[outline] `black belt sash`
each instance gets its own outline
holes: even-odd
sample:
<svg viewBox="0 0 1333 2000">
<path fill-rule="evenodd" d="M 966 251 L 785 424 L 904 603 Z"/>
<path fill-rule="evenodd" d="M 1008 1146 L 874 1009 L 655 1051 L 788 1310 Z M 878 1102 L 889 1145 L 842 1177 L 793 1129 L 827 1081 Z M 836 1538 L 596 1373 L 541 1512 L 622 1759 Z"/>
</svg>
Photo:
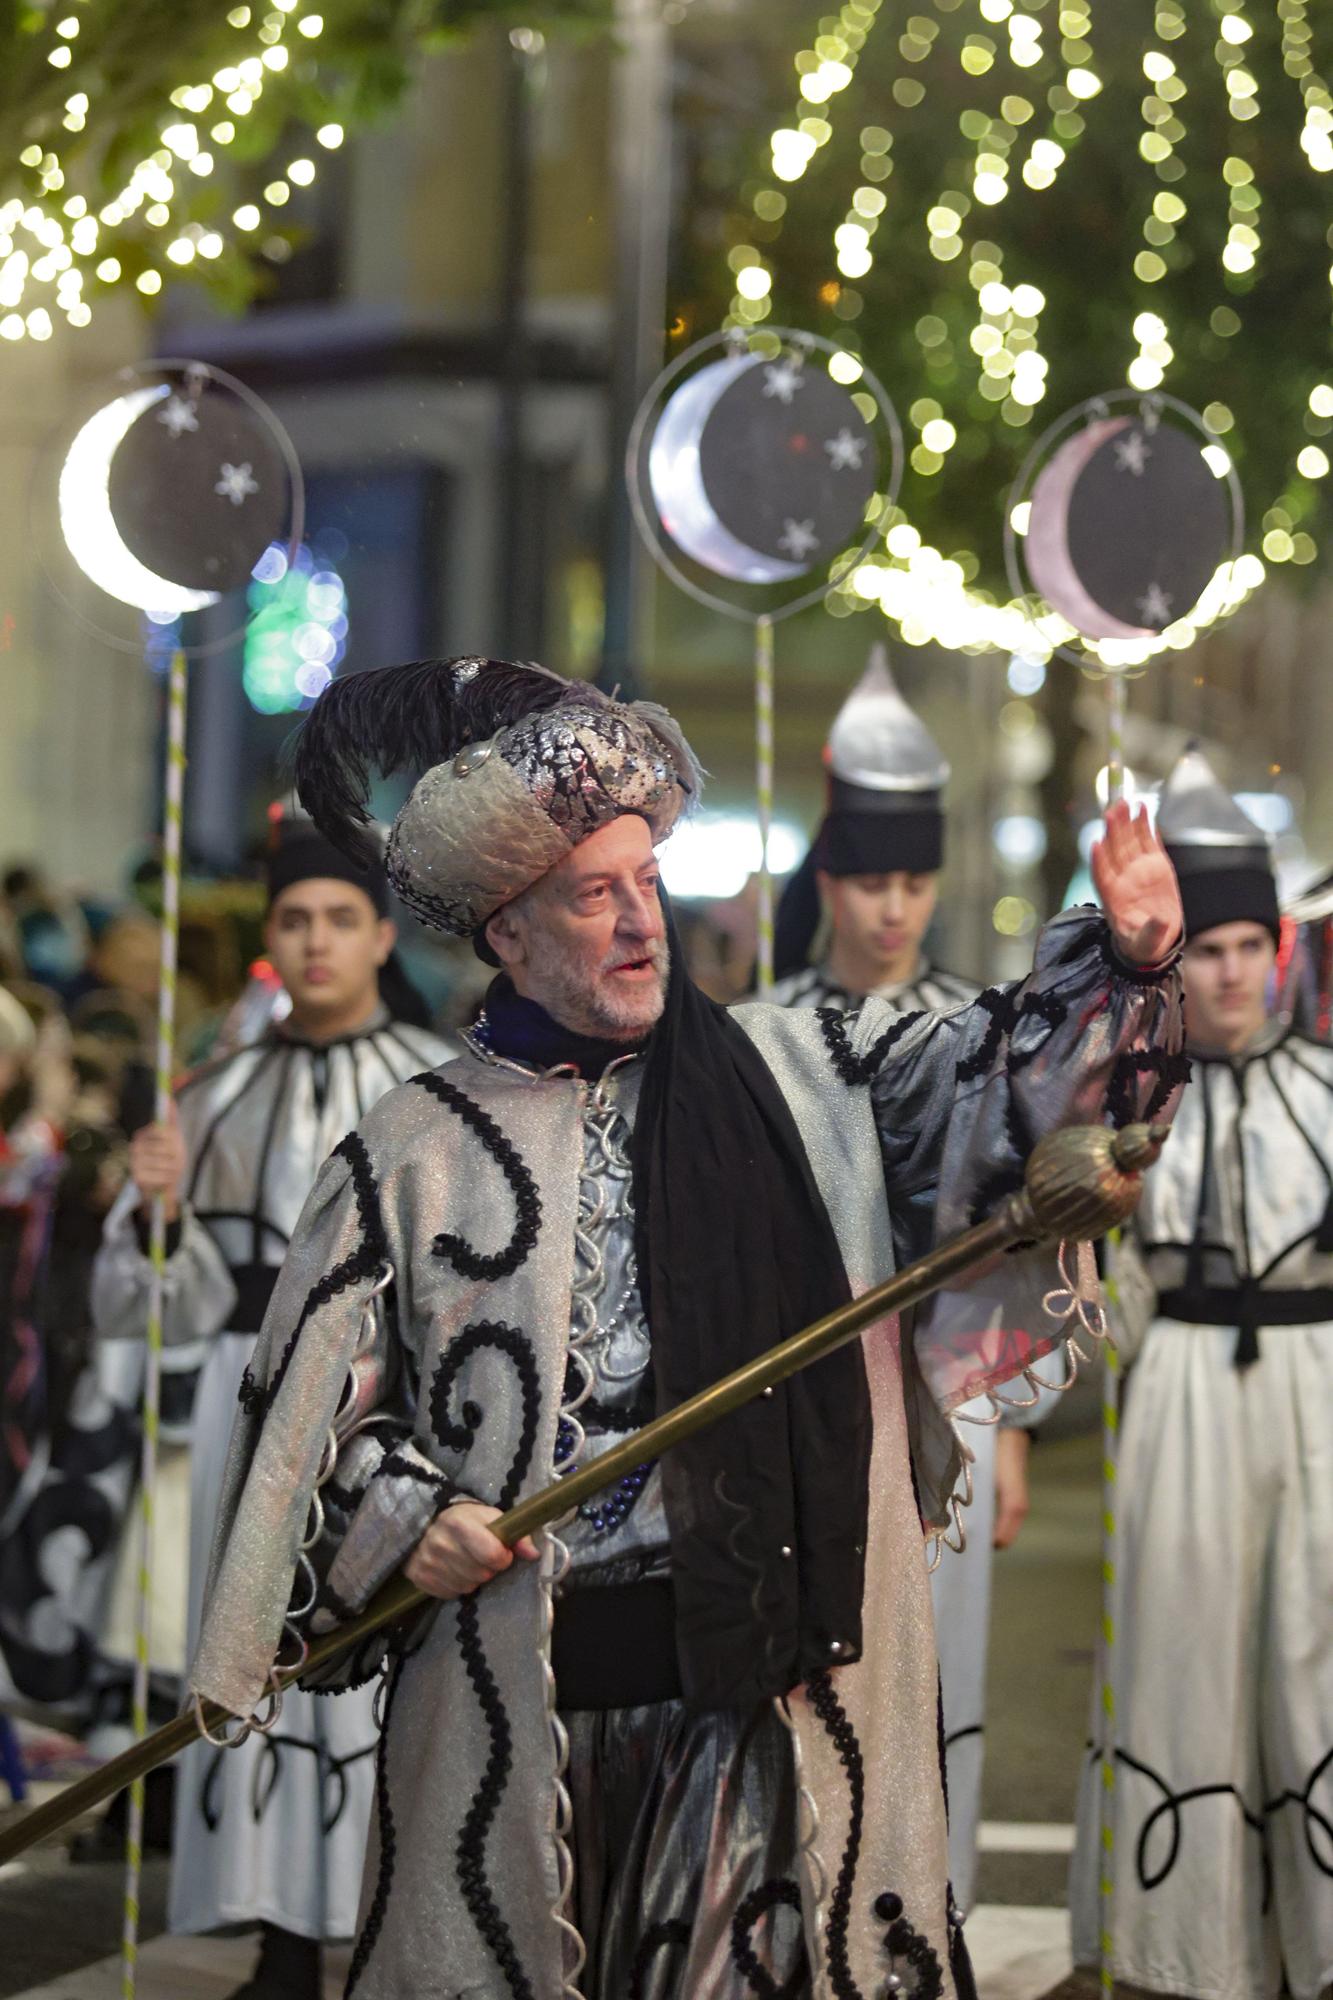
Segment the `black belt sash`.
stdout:
<svg viewBox="0 0 1333 2000">
<path fill-rule="evenodd" d="M 1317 1324 L 1333 1321 L 1333 1288 L 1322 1287 L 1299 1290 L 1266 1289 L 1258 1285 L 1232 1287 L 1186 1286 L 1159 1293 L 1156 1307 L 1160 1315 L 1185 1323 L 1237 1327 L 1238 1336 L 1234 1360 L 1236 1367 L 1243 1370 L 1259 1359 L 1258 1330 L 1266 1326 Z"/>
<path fill-rule="evenodd" d="M 588 1585 L 557 1598 L 551 1638 L 551 1664 L 556 1686 L 556 1706 L 563 1711 L 630 1708 L 682 1698 L 682 1689 L 676 1648 L 674 1591 L 670 1578 L 660 1577 L 613 1585 Z"/>
</svg>

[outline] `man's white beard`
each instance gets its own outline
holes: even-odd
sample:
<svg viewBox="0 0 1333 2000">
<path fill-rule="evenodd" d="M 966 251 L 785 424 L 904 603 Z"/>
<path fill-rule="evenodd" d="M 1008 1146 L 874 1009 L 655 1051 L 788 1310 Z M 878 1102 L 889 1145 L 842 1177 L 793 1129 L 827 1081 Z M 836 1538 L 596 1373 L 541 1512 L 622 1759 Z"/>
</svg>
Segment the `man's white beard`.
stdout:
<svg viewBox="0 0 1333 2000">
<path fill-rule="evenodd" d="M 535 927 L 529 935 L 528 973 L 533 996 L 558 1022 L 580 1034 L 605 1040 L 634 1042 L 654 1027 L 663 1010 L 670 963 L 669 947 L 665 938 L 658 938 L 628 953 L 625 947 L 616 947 L 597 973 L 591 974 L 564 954 L 548 935 Z M 618 993 L 602 982 L 602 975 L 614 964 L 625 963 L 628 955 L 652 960 L 658 974 L 654 985 Z"/>
</svg>

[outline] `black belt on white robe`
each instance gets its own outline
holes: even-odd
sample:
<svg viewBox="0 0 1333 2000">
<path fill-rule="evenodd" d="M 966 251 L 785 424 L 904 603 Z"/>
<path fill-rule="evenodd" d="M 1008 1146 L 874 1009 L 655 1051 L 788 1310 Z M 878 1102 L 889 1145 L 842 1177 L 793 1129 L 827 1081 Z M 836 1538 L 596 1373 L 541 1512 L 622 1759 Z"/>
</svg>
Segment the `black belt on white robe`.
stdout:
<svg viewBox="0 0 1333 2000">
<path fill-rule="evenodd" d="M 1238 1328 L 1234 1366 L 1243 1370 L 1259 1359 L 1258 1330 L 1266 1326 L 1317 1324 L 1333 1321 L 1333 1288 L 1322 1287 L 1299 1290 L 1265 1289 L 1256 1283 L 1237 1287 L 1188 1286 L 1160 1292 L 1156 1305 L 1159 1315 L 1185 1323 Z"/>
</svg>

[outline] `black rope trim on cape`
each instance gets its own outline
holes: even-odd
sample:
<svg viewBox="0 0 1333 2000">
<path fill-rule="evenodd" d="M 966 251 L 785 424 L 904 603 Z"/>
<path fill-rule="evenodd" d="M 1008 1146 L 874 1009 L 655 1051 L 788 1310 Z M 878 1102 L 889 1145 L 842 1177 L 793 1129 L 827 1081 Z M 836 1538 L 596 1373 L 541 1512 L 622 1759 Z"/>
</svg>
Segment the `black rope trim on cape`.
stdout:
<svg viewBox="0 0 1333 2000">
<path fill-rule="evenodd" d="M 442 1472 L 419 1464 L 394 1449 L 384 1458 L 371 1476 L 372 1480 L 394 1477 L 402 1477 L 413 1483 L 430 1488 L 443 1502 L 453 1497 L 459 1488 Z"/>
<path fill-rule="evenodd" d="M 379 1212 L 378 1189 L 367 1148 L 357 1132 L 351 1132 L 339 1144 L 332 1155 L 348 1162 L 362 1236 L 361 1245 L 315 1284 L 308 1294 L 296 1327 L 288 1341 L 267 1390 L 258 1385 L 248 1364 L 243 1373 L 238 1401 L 243 1411 L 250 1416 L 266 1414 L 277 1398 L 302 1331 L 313 1314 L 354 1283 L 373 1276 L 387 1260 L 387 1241 Z"/>
<path fill-rule="evenodd" d="M 536 2000 L 534 1989 L 523 1968 L 510 1931 L 486 1879 L 486 1840 L 509 1778 L 513 1761 L 512 1737 L 504 1704 L 481 1642 L 476 1593 L 457 1601 L 457 1628 L 460 1657 L 478 1700 L 490 1737 L 490 1751 L 483 1776 L 466 1813 L 455 1848 L 456 1871 L 465 1904 L 477 1930 L 501 1970 L 513 2000 Z"/>
<path fill-rule="evenodd" d="M 852 1974 L 848 1952 L 848 1931 L 855 1876 L 859 1858 L 864 1819 L 865 1779 L 862 1753 L 852 1724 L 836 1695 L 830 1673 L 825 1671 L 808 1682 L 806 1691 L 810 1706 L 832 1741 L 847 1775 L 849 1791 L 849 1821 L 846 1845 L 830 1901 L 825 1937 L 827 1963 L 835 2000 L 863 2000 Z"/>
<path fill-rule="evenodd" d="M 430 1414 L 435 1437 L 444 1448 L 464 1452 L 471 1449 L 486 1412 L 473 1400 L 464 1401 L 458 1423 L 449 1414 L 450 1397 L 460 1371 L 473 1354 L 485 1348 L 495 1348 L 509 1357 L 518 1376 L 523 1415 L 519 1444 L 508 1473 L 494 1504 L 505 1511 L 515 1503 L 532 1459 L 541 1412 L 541 1390 L 539 1373 L 530 1342 L 520 1331 L 499 1322 L 479 1322 L 468 1326 L 452 1340 L 437 1366 L 430 1393 Z"/>
<path fill-rule="evenodd" d="M 1116 1059 L 1106 1091 L 1106 1111 L 1117 1131 L 1139 1117 L 1135 1103 L 1136 1087 L 1140 1076 L 1153 1076 L 1156 1080 L 1142 1115 L 1144 1122 L 1152 1122 L 1166 1107 L 1174 1091 L 1188 1082 L 1191 1074 L 1190 1061 L 1183 1049 L 1175 1051 L 1155 1048 L 1144 1050 L 1127 1050 Z"/>
<path fill-rule="evenodd" d="M 305 1752 L 315 1758 L 321 1797 L 321 1829 L 325 1836 L 332 1833 L 343 1817 L 348 1802 L 347 1768 L 377 1754 L 374 1742 L 340 1757 L 316 1741 L 293 1737 L 261 1734 L 251 1772 L 249 1813 L 254 1824 L 261 1824 L 282 1778 L 284 1752 Z M 209 1760 L 199 1789 L 198 1811 L 209 1834 L 217 1832 L 222 1823 L 225 1807 L 216 1798 L 218 1780 L 228 1754 L 225 1748 L 217 1748 Z"/>
<path fill-rule="evenodd" d="M 924 1009 L 900 1015 L 881 1035 L 864 1055 L 858 1056 L 852 1047 L 846 1024 L 846 1014 L 841 1010 L 820 1008 L 816 1016 L 833 1065 L 840 1079 L 849 1087 L 863 1087 L 873 1082 L 889 1052 L 914 1024 L 924 1018 Z"/>
<path fill-rule="evenodd" d="M 505 1249 L 493 1255 L 480 1254 L 459 1235 L 446 1231 L 436 1236 L 431 1253 L 447 1260 L 461 1277 L 476 1281 L 493 1281 L 512 1275 L 526 1261 L 536 1244 L 541 1220 L 541 1204 L 534 1178 L 514 1146 L 491 1117 L 464 1092 L 434 1072 L 426 1072 L 409 1080 L 426 1090 L 462 1120 L 497 1162 L 514 1197 L 516 1212 L 514 1234 Z"/>
<path fill-rule="evenodd" d="M 913 2000 L 941 2000 L 944 1993 L 943 1971 L 939 1958 L 927 1940 L 905 1917 L 902 1898 L 894 1891 L 885 1891 L 876 1898 L 874 1909 L 876 1917 L 888 1926 L 883 1947 L 889 1958 L 889 1971 L 901 1979 L 901 1965 L 910 1968 L 912 1982 L 909 1990 Z"/>
<path fill-rule="evenodd" d="M 972 1081 L 992 1070 L 1005 1036 L 1012 1037 L 1023 1021 L 1036 1018 L 1043 1020 L 1052 1031 L 1063 1023 L 1069 1012 L 1069 1003 L 1055 994 L 1029 987 L 1026 991 L 1020 988 L 995 987 L 984 989 L 973 1004 L 991 1017 L 981 1043 L 971 1056 L 959 1060 L 954 1077 L 958 1085 Z M 1043 1044 L 1024 1051 L 1010 1051 L 1006 1069 L 1012 1074 L 1025 1067 L 1037 1057 Z"/>
<path fill-rule="evenodd" d="M 751 1992 L 763 2000 L 799 2000 L 808 1989 L 809 1967 L 802 1933 L 798 1931 L 798 1959 L 791 1972 L 780 1986 L 753 1951 L 751 1936 L 755 1923 L 770 1910 L 783 1906 L 801 1912 L 800 1889 L 794 1880 L 784 1878 L 765 1881 L 747 1895 L 737 1907 L 731 1926 L 730 1951 L 733 1962 L 744 1978 Z"/>
<path fill-rule="evenodd" d="M 387 1767 L 387 1756 L 391 1718 L 406 1658 L 399 1654 L 390 1669 L 376 1762 L 376 1805 L 379 1839 L 379 1852 L 376 1884 L 362 1929 L 353 1952 L 343 2000 L 352 2000 L 382 1930 L 391 1891 L 396 1858 L 397 1833 L 389 1793 Z"/>
<path fill-rule="evenodd" d="M 692 1926 L 689 1918 L 675 1917 L 656 1923 L 646 1930 L 636 1952 L 631 1968 L 626 2000 L 643 2000 L 645 1984 L 652 1961 L 661 1950 L 667 1947 L 677 1948 L 688 1945 L 692 1934 Z"/>
</svg>

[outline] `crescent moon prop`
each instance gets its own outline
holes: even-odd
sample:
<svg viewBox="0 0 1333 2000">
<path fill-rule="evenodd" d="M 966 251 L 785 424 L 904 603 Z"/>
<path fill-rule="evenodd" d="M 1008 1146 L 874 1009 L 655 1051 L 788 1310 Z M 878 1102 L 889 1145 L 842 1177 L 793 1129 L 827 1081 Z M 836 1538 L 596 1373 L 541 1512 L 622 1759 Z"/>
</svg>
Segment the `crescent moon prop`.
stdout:
<svg viewBox="0 0 1333 2000">
<path fill-rule="evenodd" d="M 1130 625 L 1118 619 L 1092 598 L 1073 567 L 1068 542 L 1069 508 L 1075 486 L 1085 467 L 1105 442 L 1131 425 L 1129 417 L 1114 417 L 1089 424 L 1063 444 L 1037 478 L 1033 489 L 1026 545 L 1028 566 L 1033 580 L 1050 605 L 1070 621 L 1084 638 L 1136 639 L 1154 636 L 1152 628 Z"/>
<path fill-rule="evenodd" d="M 89 579 L 110 596 L 137 609 L 169 619 L 218 604 L 219 593 L 177 585 L 153 572 L 131 552 L 116 526 L 109 500 L 111 468 L 118 446 L 142 412 L 172 392 L 163 384 L 131 391 L 97 411 L 76 434 L 62 465 L 57 489 L 61 532 L 74 560 Z"/>
<path fill-rule="evenodd" d="M 720 397 L 743 374 L 760 364 L 761 357 L 744 353 L 708 363 L 671 395 L 653 436 L 648 465 L 652 495 L 663 527 L 685 554 L 710 571 L 740 582 L 766 584 L 800 577 L 810 565 L 783 561 L 748 545 L 725 527 L 709 500 L 703 478 L 700 445 L 703 430 Z"/>
</svg>

